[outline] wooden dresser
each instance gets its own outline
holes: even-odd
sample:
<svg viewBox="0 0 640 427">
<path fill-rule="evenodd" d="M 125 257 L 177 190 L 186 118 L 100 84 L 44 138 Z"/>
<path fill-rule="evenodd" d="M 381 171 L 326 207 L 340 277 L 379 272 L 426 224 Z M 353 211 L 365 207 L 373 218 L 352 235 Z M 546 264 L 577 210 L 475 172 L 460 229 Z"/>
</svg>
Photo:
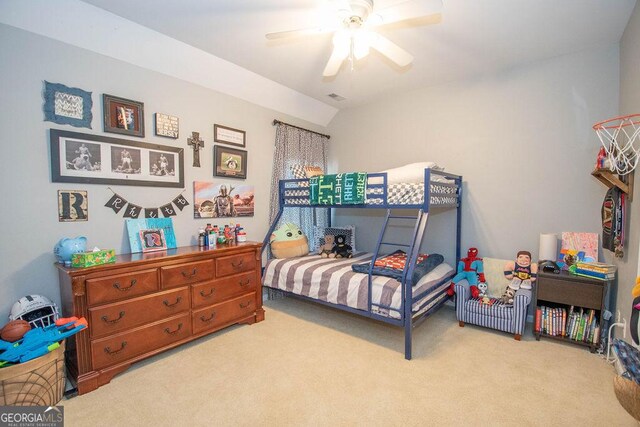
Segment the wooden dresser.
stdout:
<svg viewBox="0 0 640 427">
<path fill-rule="evenodd" d="M 87 393 L 107 383 L 117 374 L 125 370 L 133 363 L 231 325 L 239 323 L 251 324 L 263 320 L 261 281 L 261 243 L 248 242 L 231 245 L 222 245 L 212 249 L 185 247 L 159 252 L 118 255 L 116 263 L 86 268 L 66 268 L 58 265 L 63 317 L 75 316 L 87 318 L 90 327 L 67 341 L 66 363 L 72 379 L 76 381 L 79 394 Z"/>
</svg>

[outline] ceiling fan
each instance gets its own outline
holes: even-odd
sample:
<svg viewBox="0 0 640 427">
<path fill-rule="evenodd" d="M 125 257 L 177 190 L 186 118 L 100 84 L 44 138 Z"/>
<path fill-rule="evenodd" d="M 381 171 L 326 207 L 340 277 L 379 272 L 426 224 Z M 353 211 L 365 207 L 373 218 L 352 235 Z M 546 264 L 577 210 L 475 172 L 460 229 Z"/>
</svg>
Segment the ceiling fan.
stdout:
<svg viewBox="0 0 640 427">
<path fill-rule="evenodd" d="M 333 51 L 323 72 L 323 76 L 328 77 L 336 75 L 345 59 L 350 58 L 352 62 L 366 57 L 369 53 L 370 49 L 374 49 L 401 67 L 409 65 L 413 60 L 413 56 L 405 50 L 372 29 L 376 27 L 405 24 L 411 26 L 439 22 L 441 16 L 439 12 L 442 6 L 442 0 L 410 0 L 400 1 L 386 7 L 375 8 L 373 0 L 339 0 L 332 2 L 337 6 L 335 24 L 329 26 L 276 32 L 266 34 L 267 39 L 272 40 L 331 32 L 335 32 L 333 39 Z"/>
</svg>

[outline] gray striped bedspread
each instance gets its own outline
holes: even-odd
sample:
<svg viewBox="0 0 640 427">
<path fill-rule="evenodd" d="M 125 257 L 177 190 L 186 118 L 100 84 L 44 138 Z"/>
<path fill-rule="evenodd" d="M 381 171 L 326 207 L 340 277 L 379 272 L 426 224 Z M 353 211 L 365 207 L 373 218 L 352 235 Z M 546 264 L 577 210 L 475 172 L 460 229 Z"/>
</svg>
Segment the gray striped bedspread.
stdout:
<svg viewBox="0 0 640 427">
<path fill-rule="evenodd" d="M 305 257 L 269 260 L 263 273 L 263 286 L 286 291 L 323 301 L 346 306 L 366 311 L 368 303 L 368 275 L 352 271 L 351 264 L 371 261 L 372 253 L 356 253 L 351 259 L 333 259 L 323 258 L 318 255 L 310 255 Z M 442 263 L 420 280 L 413 288 L 414 297 L 426 292 L 425 296 L 413 304 L 414 315 L 427 311 L 447 298 L 446 291 L 449 286 L 449 279 L 456 273 L 450 265 Z M 372 312 L 387 317 L 399 319 L 402 295 L 401 283 L 395 279 L 382 276 L 372 276 L 372 304 L 380 304 L 391 308 L 372 306 Z"/>
</svg>

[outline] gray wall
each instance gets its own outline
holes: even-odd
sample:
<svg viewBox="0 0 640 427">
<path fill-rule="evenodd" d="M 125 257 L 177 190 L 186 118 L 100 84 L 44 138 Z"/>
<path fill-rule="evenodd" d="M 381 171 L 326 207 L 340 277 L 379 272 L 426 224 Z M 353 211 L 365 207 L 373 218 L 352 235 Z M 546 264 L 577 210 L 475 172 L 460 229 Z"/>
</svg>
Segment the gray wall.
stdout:
<svg viewBox="0 0 640 427">
<path fill-rule="evenodd" d="M 222 181 L 212 176 L 213 152 L 213 124 L 217 123 L 245 130 L 247 134 L 248 166 L 248 180 L 242 182 L 255 185 L 256 212 L 254 218 L 238 220 L 246 227 L 249 239 L 261 241 L 268 228 L 268 199 L 275 131 L 270 122 L 275 118 L 319 131 L 324 129 L 235 98 L 84 50 L 0 24 L 0 93 L 3 165 L 0 169 L 0 184 L 3 207 L 0 280 L 0 325 L 6 317 L 13 302 L 23 295 L 34 293 L 45 295 L 59 303 L 59 292 L 52 248 L 61 237 L 87 236 L 90 247 L 113 248 L 119 253 L 130 252 L 123 217 L 103 206 L 112 194 L 104 185 L 63 184 L 51 183 L 48 129 L 53 128 L 119 137 L 119 135 L 102 133 L 102 94 L 106 93 L 145 102 L 145 139 L 127 138 L 185 148 L 185 195 L 191 204 L 193 200 L 193 181 Z M 43 121 L 43 80 L 59 83 L 93 92 L 93 116 L 92 129 L 82 129 Z M 89 222 L 62 223 L 57 220 L 57 189 L 87 190 L 89 199 Z M 143 206 L 152 207 L 168 202 L 179 193 L 180 189 L 125 186 L 111 186 L 122 196 Z M 193 209 L 186 209 L 173 220 L 179 247 L 194 244 L 198 227 L 205 226 L 206 220 L 193 220 Z M 153 112 L 161 112 L 178 116 L 180 120 L 180 139 L 172 140 L 153 136 Z M 202 168 L 192 168 L 192 152 L 186 144 L 186 138 L 193 131 L 199 131 L 206 144 L 201 153 Z M 181 64 L 187 68 L 197 64 Z"/>
<path fill-rule="evenodd" d="M 640 64 L 640 7 L 637 3 L 621 40 L 620 47 L 620 114 L 624 115 L 640 113 L 640 80 L 639 76 Z M 635 283 L 635 279 L 638 275 L 640 235 L 640 182 L 636 179 L 633 197 L 633 202 L 628 205 L 629 214 L 627 223 L 628 243 L 625 249 L 625 255 L 622 260 L 607 257 L 619 266 L 618 274 L 617 307 L 623 317 L 630 321 L 632 302 L 631 291 Z"/>
<path fill-rule="evenodd" d="M 448 171 L 465 176 L 462 247 L 464 255 L 468 246 L 477 246 L 482 256 L 513 259 L 518 250 L 528 249 L 537 257 L 540 233 L 571 231 L 600 233 L 600 207 L 606 188 L 589 174 L 593 169 L 599 143 L 591 128 L 593 124 L 618 112 L 619 54 L 617 45 L 594 47 L 584 52 L 533 63 L 469 80 L 405 93 L 365 106 L 340 111 L 329 126 L 332 139 L 330 149 L 331 171 L 363 170 L 376 171 L 418 161 L 435 161 Z M 429 250 L 440 250 L 452 261 L 451 228 L 446 215 L 440 214 L 429 225 Z M 365 233 L 365 229 L 377 227 L 379 220 L 356 212 L 336 212 L 336 222 L 343 224 L 356 223 L 360 249 L 371 249 L 376 235 Z"/>
</svg>

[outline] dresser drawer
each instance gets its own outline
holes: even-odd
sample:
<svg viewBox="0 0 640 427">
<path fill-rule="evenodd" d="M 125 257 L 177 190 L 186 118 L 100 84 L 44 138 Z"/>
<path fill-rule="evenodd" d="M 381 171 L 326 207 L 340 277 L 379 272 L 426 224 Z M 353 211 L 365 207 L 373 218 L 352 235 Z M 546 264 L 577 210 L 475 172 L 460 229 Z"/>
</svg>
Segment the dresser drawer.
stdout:
<svg viewBox="0 0 640 427">
<path fill-rule="evenodd" d="M 121 331 L 148 323 L 164 319 L 189 310 L 190 306 L 190 295 L 188 286 L 179 289 L 162 292 L 136 298 L 122 302 L 118 302 L 89 309 L 89 330 L 93 338 L 99 337 Z"/>
<path fill-rule="evenodd" d="M 257 282 L 254 271 L 235 275 L 207 282 L 200 284 L 192 285 L 192 308 L 198 308 L 203 307 L 221 302 L 235 296 L 241 295 L 248 292 L 255 291 Z"/>
<path fill-rule="evenodd" d="M 256 308 L 256 298 L 255 293 L 250 293 L 234 299 L 206 308 L 194 311 L 192 316 L 193 326 L 193 333 L 197 334 L 201 332 L 231 323 L 235 320 L 239 320 L 248 316 L 255 312 Z"/>
<path fill-rule="evenodd" d="M 174 342 L 188 338 L 191 333 L 189 314 L 185 313 L 181 316 L 139 328 L 109 337 L 91 341 L 91 349 L 93 369 L 98 370 L 115 364 L 145 353 L 161 348 Z"/>
<path fill-rule="evenodd" d="M 87 304 L 91 306 L 129 298 L 149 293 L 159 289 L 158 282 L 157 269 L 149 269 L 123 274 L 115 275 L 93 279 L 86 280 Z"/>
<path fill-rule="evenodd" d="M 161 267 L 162 288 L 167 288 L 179 286 L 186 284 L 199 282 L 201 281 L 213 279 L 214 275 L 214 267 L 213 260 L 205 260 L 207 261 L 202 261 L 180 264 L 172 266 Z"/>
<path fill-rule="evenodd" d="M 539 280 L 536 299 L 587 308 L 592 308 L 597 310 L 601 309 L 603 298 L 604 286 L 593 284 L 548 278 L 544 278 Z"/>
<path fill-rule="evenodd" d="M 255 255 L 253 252 L 247 253 L 216 258 L 216 277 L 222 277 L 243 272 L 252 271 L 255 269 L 256 263 Z"/>
</svg>

